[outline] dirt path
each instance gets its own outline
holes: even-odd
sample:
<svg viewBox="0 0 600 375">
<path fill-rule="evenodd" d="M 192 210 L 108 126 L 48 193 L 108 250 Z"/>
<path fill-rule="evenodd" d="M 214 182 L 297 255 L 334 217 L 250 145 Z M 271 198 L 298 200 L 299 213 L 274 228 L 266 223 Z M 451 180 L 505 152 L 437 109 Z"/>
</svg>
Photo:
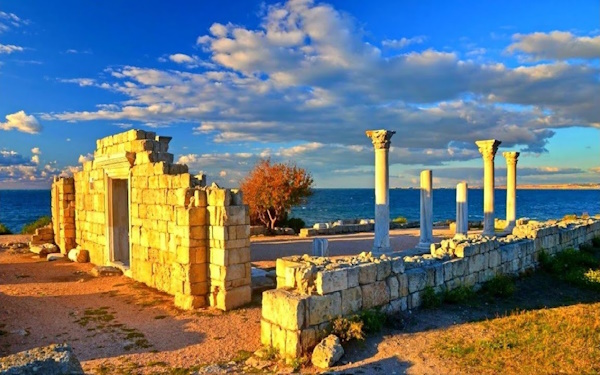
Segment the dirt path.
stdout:
<svg viewBox="0 0 600 375">
<path fill-rule="evenodd" d="M 86 371 L 101 366 L 108 368 L 125 363 L 156 363 L 162 366 L 187 368 L 204 364 L 230 360 L 242 350 L 255 351 L 260 347 L 260 308 L 257 303 L 250 307 L 226 313 L 208 309 L 191 312 L 184 312 L 173 308 L 172 297 L 154 290 L 123 276 L 94 278 L 89 275 L 92 264 L 81 264 L 64 261 L 49 262 L 32 256 L 30 252 L 21 253 L 0 249 L 0 356 L 54 343 L 66 342 L 71 344 Z M 156 369 L 149 368 L 140 372 L 155 373 Z"/>
</svg>

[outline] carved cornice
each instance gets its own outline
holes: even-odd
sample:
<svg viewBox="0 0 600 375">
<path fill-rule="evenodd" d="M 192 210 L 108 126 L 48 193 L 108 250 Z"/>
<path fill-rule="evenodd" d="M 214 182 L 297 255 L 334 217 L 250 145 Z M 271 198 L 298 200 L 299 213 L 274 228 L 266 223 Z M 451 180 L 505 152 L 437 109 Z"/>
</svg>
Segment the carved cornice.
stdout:
<svg viewBox="0 0 600 375">
<path fill-rule="evenodd" d="M 397 132 L 386 130 L 367 130 L 366 134 L 372 141 L 373 145 L 375 149 L 389 149 L 391 142 L 391 137 Z"/>
</svg>

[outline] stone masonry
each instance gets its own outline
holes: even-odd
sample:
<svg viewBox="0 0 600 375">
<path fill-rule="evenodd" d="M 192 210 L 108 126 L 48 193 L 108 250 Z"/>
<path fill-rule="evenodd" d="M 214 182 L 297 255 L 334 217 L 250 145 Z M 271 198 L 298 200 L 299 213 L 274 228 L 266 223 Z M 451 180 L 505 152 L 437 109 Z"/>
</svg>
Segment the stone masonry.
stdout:
<svg viewBox="0 0 600 375">
<path fill-rule="evenodd" d="M 75 218 L 75 203 L 74 178 L 55 178 L 51 191 L 51 209 L 53 220 L 52 224 L 54 232 L 54 237 L 53 241 L 59 248 L 63 254 L 67 254 L 68 251 L 76 247 Z"/>
<path fill-rule="evenodd" d="M 249 208 L 243 204 L 241 193 L 234 189 L 224 189 L 217 186 L 205 187 L 202 181 L 189 174 L 187 165 L 173 164 L 173 155 L 167 152 L 171 138 L 140 130 L 132 130 L 97 140 L 94 160 L 83 163 L 83 171 L 75 173 L 72 179 L 56 179 L 51 190 L 57 193 L 57 210 L 53 209 L 54 228 L 64 228 L 64 237 L 59 229 L 56 242 L 63 252 L 70 246 L 76 246 L 89 251 L 91 262 L 100 265 L 114 265 L 123 269 L 125 275 L 174 296 L 177 307 L 189 309 L 210 305 L 226 311 L 251 301 L 250 276 Z M 74 219 L 70 216 L 70 194 L 74 194 Z M 68 226 L 74 220 L 74 243 L 69 242 L 71 232 Z"/>
<path fill-rule="evenodd" d="M 428 286 L 436 291 L 451 290 L 464 285 L 478 289 L 484 283 L 499 274 L 516 275 L 537 267 L 539 254 L 544 251 L 552 255 L 567 248 L 576 248 L 600 235 L 600 218 L 567 222 L 533 222 L 515 227 L 512 235 L 502 238 L 474 235 L 459 239 L 450 239 L 432 245 L 431 254 L 409 257 L 383 255 L 379 256 L 363 253 L 357 256 L 337 259 L 304 256 L 288 257 L 277 260 L 277 289 L 263 292 L 261 331 L 262 345 L 271 346 L 287 357 L 298 357 L 310 351 L 331 329 L 331 321 L 337 317 L 355 314 L 362 310 L 376 308 L 388 314 L 419 307 L 421 303 L 421 295 Z"/>
</svg>

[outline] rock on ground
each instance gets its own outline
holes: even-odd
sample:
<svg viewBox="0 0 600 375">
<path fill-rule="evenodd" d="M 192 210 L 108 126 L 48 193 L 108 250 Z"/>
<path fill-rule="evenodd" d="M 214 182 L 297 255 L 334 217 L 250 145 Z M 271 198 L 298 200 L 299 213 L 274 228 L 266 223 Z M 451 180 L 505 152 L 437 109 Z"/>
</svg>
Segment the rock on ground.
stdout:
<svg viewBox="0 0 600 375">
<path fill-rule="evenodd" d="M 85 263 L 89 262 L 89 251 L 78 248 L 76 248 L 71 250 L 68 253 L 68 257 L 71 261 L 81 263 Z"/>
<path fill-rule="evenodd" d="M 60 260 L 65 258 L 64 254 L 58 253 L 51 253 L 46 256 L 47 261 L 51 261 Z"/>
<path fill-rule="evenodd" d="M 48 375 L 75 375 L 84 374 L 83 370 L 78 360 L 72 351 L 71 347 L 66 344 L 53 344 L 49 346 L 36 348 L 18 353 L 5 357 L 0 360 L 0 374 L 5 375 L 37 375 L 41 374 Z"/>
<path fill-rule="evenodd" d="M 333 335 L 329 335 L 320 342 L 315 348 L 312 355 L 312 362 L 316 367 L 323 368 L 328 368 L 334 365 L 344 354 L 344 350 L 341 345 L 340 340 L 337 336 Z"/>
<path fill-rule="evenodd" d="M 122 270 L 118 268 L 110 266 L 95 266 L 91 271 L 92 276 L 98 277 L 103 276 L 119 276 L 123 274 Z"/>
<path fill-rule="evenodd" d="M 49 243 L 45 243 L 47 244 L 37 245 L 31 245 L 30 247 L 30 251 L 34 253 L 39 255 L 40 257 L 44 257 L 49 254 L 53 253 L 57 253 L 60 252 L 57 246 L 53 244 Z"/>
</svg>

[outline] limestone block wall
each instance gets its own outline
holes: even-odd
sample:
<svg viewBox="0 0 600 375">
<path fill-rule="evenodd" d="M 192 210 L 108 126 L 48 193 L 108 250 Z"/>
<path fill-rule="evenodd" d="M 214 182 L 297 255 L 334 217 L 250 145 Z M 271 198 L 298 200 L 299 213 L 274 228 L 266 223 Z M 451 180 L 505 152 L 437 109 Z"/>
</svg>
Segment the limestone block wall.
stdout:
<svg viewBox="0 0 600 375">
<path fill-rule="evenodd" d="M 331 321 L 337 317 L 351 315 L 365 309 L 376 308 L 388 313 L 392 313 L 420 307 L 422 292 L 429 286 L 437 291 L 454 289 L 462 285 L 477 288 L 499 274 L 517 275 L 538 266 L 538 257 L 542 250 L 554 254 L 567 248 L 576 248 L 600 235 L 600 219 L 588 219 L 569 223 L 561 222 L 535 223 L 516 227 L 512 235 L 503 238 L 474 236 L 459 241 L 447 240 L 432 247 L 431 254 L 411 257 L 374 257 L 367 253 L 340 259 L 321 258 L 307 256 L 277 259 L 277 289 L 264 292 L 263 297 L 261 328 L 261 340 L 264 346 L 272 346 L 286 356 L 297 357 L 313 348 L 330 330 Z"/>
<path fill-rule="evenodd" d="M 72 177 L 68 178 L 62 177 L 56 177 L 53 182 L 51 189 L 51 200 L 52 226 L 54 234 L 54 242 L 59 248 L 63 254 L 76 247 L 75 216 L 75 199 L 74 180 Z"/>
<path fill-rule="evenodd" d="M 207 188 L 202 181 L 190 175 L 186 165 L 173 164 L 173 155 L 167 152 L 170 138 L 139 130 L 132 130 L 98 140 L 93 160 L 84 163 L 83 170 L 74 174 L 75 208 L 75 241 L 81 247 L 89 251 L 92 263 L 105 265 L 114 263 L 111 248 L 119 247 L 120 264 L 128 268 L 126 274 L 143 283 L 175 296 L 175 305 L 187 309 L 210 305 L 225 309 L 230 309 L 249 302 L 251 294 L 250 283 L 249 219 L 247 206 L 242 204 L 241 193 L 215 186 Z"/>
</svg>

